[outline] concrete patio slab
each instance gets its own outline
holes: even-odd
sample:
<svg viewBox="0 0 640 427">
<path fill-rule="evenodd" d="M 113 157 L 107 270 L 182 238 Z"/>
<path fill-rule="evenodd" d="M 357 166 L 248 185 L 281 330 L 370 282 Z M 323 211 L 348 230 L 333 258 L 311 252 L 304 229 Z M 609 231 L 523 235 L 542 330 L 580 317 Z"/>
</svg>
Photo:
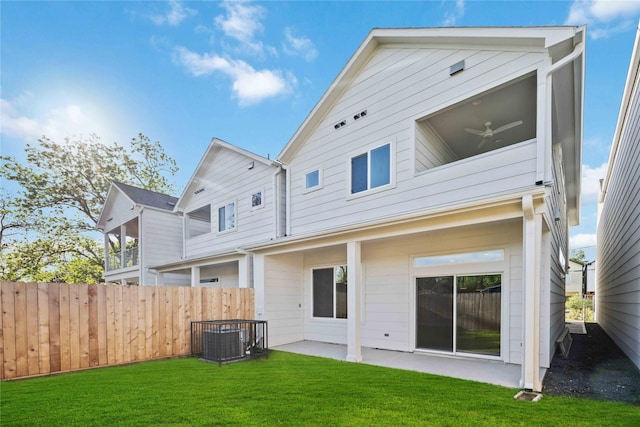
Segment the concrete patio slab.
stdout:
<svg viewBox="0 0 640 427">
<path fill-rule="evenodd" d="M 361 363 L 392 368 L 414 371 L 487 383 L 512 388 L 520 388 L 521 367 L 517 365 L 504 363 L 500 361 L 459 357 L 446 355 L 437 355 L 419 352 L 414 353 L 367 348 L 363 346 L 362 351 L 363 359 Z M 346 345 L 333 344 L 311 341 L 301 341 L 274 347 L 271 349 L 307 355 L 346 361 L 347 349 Z M 541 370 L 542 378 L 545 370 Z"/>
</svg>

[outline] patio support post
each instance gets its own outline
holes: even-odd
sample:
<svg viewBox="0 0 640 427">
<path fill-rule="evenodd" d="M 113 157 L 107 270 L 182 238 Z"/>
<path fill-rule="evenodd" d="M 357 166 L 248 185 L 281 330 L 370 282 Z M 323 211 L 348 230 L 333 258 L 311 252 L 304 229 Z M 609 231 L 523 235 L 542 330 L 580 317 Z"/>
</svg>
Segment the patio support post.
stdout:
<svg viewBox="0 0 640 427">
<path fill-rule="evenodd" d="M 200 267 L 196 266 L 192 266 L 194 267 L 191 267 L 191 287 L 198 287 L 200 283 Z"/>
<path fill-rule="evenodd" d="M 526 195 L 522 200 L 524 218 L 523 229 L 523 310 L 524 314 L 523 323 L 523 344 L 522 375 L 521 382 L 524 389 L 536 391 L 541 391 L 540 370 L 540 283 L 541 258 L 540 253 L 542 245 L 542 215 L 535 212 L 532 195 Z"/>
<path fill-rule="evenodd" d="M 347 243 L 347 305 L 347 353 L 346 360 L 353 362 L 362 362 L 360 329 L 361 323 L 361 303 L 360 298 L 361 294 L 362 280 L 361 247 L 361 242 L 351 241 Z"/>
<path fill-rule="evenodd" d="M 249 263 L 249 255 L 245 255 L 238 259 L 238 279 L 240 288 L 249 288 Z"/>
</svg>

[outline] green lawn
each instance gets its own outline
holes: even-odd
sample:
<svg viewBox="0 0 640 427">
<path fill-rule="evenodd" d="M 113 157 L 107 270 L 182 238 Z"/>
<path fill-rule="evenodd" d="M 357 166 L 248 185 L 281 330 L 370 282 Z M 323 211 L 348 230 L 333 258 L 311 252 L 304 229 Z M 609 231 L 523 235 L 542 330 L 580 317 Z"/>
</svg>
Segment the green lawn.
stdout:
<svg viewBox="0 0 640 427">
<path fill-rule="evenodd" d="M 0 426 L 183 425 L 265 426 L 280 425 L 346 426 L 379 425 L 391 426 L 406 425 L 563 425 L 640 425 L 640 407 L 616 403 L 545 395 L 540 402 L 515 401 L 513 397 L 518 390 L 419 373 L 272 351 L 269 359 L 259 359 L 220 366 L 191 358 L 148 362 L 128 366 L 107 368 L 40 378 L 0 383 Z"/>
</svg>

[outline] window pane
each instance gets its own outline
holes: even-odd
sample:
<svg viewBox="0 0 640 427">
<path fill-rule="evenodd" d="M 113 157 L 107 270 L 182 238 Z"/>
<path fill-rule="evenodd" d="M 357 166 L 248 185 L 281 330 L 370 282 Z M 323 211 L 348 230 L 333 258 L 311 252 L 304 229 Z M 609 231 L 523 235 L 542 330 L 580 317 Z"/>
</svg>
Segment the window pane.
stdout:
<svg viewBox="0 0 640 427">
<path fill-rule="evenodd" d="M 390 144 L 378 148 L 371 151 L 371 188 L 375 188 L 390 183 Z"/>
<path fill-rule="evenodd" d="M 416 279 L 416 303 L 417 311 L 416 315 L 417 321 L 416 347 L 420 348 L 453 351 L 453 276 L 444 276 L 442 277 L 428 277 Z"/>
<path fill-rule="evenodd" d="M 232 203 L 226 206 L 226 229 L 231 229 L 235 227 L 235 205 L 236 204 Z"/>
<path fill-rule="evenodd" d="M 503 261 L 504 257 L 504 251 L 500 249 L 498 250 L 492 250 L 468 253 L 455 254 L 436 256 L 432 256 L 415 258 L 414 265 L 417 267 L 448 264 L 460 263 L 483 262 Z"/>
<path fill-rule="evenodd" d="M 225 207 L 221 207 L 220 209 L 219 207 L 218 218 L 218 229 L 219 231 L 223 231 L 226 229 L 225 224 Z"/>
<path fill-rule="evenodd" d="M 368 160 L 368 156 L 365 152 L 365 154 L 355 157 L 351 159 L 351 192 L 352 194 L 367 190 L 368 188 L 367 184 L 368 166 L 367 164 Z"/>
<path fill-rule="evenodd" d="M 496 273 L 491 275 L 457 276 L 457 293 L 456 300 L 457 316 L 456 320 L 457 326 L 457 338 L 456 343 L 457 351 L 470 353 L 500 356 L 501 297 L 501 275 Z"/>
<path fill-rule="evenodd" d="M 315 170 L 306 174 L 306 189 L 308 189 L 319 185 L 319 170 Z"/>
<path fill-rule="evenodd" d="M 333 318 L 333 268 L 327 268 L 325 269 L 317 269 L 313 270 L 313 317 L 326 317 Z"/>
<path fill-rule="evenodd" d="M 252 207 L 256 207 L 262 205 L 262 196 L 261 192 L 257 192 L 252 195 Z"/>
<path fill-rule="evenodd" d="M 336 268 L 335 274 L 336 290 L 336 318 L 345 319 L 347 318 L 347 266 L 341 266 Z"/>
</svg>

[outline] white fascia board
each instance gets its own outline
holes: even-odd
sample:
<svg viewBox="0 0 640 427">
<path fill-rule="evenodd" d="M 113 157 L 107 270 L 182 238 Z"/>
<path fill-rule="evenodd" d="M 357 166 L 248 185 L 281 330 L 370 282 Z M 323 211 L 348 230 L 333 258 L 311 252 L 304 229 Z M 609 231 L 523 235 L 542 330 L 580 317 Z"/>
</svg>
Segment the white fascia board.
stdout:
<svg viewBox="0 0 640 427">
<path fill-rule="evenodd" d="M 135 206 L 135 202 L 124 192 L 115 184 L 112 182 L 108 191 L 106 199 L 100 214 L 96 223 L 97 228 L 104 231 L 106 225 L 103 221 L 106 212 L 110 210 L 114 202 L 116 195 L 116 191 L 121 194 L 125 197 Z"/>
</svg>

